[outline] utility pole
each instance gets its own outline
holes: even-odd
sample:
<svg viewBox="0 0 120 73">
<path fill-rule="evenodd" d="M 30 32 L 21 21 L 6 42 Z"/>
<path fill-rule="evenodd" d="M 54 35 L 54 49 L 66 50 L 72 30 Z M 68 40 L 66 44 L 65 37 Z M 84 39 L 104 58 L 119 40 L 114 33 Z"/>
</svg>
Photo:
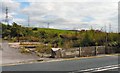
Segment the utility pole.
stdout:
<svg viewBox="0 0 120 73">
<path fill-rule="evenodd" d="M 109 33 L 111 33 L 111 24 L 109 24 Z"/>
<path fill-rule="evenodd" d="M 108 54 L 108 34 L 106 30 L 106 24 L 105 27 L 105 35 L 106 33 L 105 40 L 105 54 Z"/>
<path fill-rule="evenodd" d="M 106 25 L 105 23 L 104 30 L 105 28 L 105 34 L 106 32 Z"/>
<path fill-rule="evenodd" d="M 5 12 L 5 21 L 9 27 L 9 20 L 8 11 L 8 7 L 6 7 Z M 8 38 L 10 41 L 10 37 L 11 37 L 9 32 Z M 9 29 L 8 27 L 7 29 Z"/>
<path fill-rule="evenodd" d="M 49 24 L 50 24 L 48 21 L 47 26 L 48 24 L 47 28 L 49 28 Z"/>
<path fill-rule="evenodd" d="M 102 32 L 103 31 L 103 27 L 101 27 L 100 31 Z"/>
<path fill-rule="evenodd" d="M 91 30 L 93 30 L 92 24 L 91 26 Z"/>
<path fill-rule="evenodd" d="M 50 22 L 42 22 L 46 24 L 47 24 L 46 28 L 49 28 Z"/>
<path fill-rule="evenodd" d="M 28 14 L 28 28 L 30 25 L 30 18 Z"/>
<path fill-rule="evenodd" d="M 6 7 L 5 12 L 6 16 L 5 14 L 5 21 L 7 24 L 8 25 L 9 25 L 9 21 L 8 17 L 9 19 L 8 14 L 8 7 Z"/>
</svg>

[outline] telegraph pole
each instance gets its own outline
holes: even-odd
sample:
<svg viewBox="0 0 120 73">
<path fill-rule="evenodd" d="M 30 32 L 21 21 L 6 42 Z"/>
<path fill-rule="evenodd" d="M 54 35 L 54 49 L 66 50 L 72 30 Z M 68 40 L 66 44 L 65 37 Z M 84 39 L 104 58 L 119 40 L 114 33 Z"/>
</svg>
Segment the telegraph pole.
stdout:
<svg viewBox="0 0 120 73">
<path fill-rule="evenodd" d="M 106 24 L 105 26 L 105 35 L 106 33 L 105 40 L 106 43 L 105 44 L 105 54 L 108 54 L 108 34 L 106 28 Z"/>
<path fill-rule="evenodd" d="M 28 28 L 30 25 L 30 18 L 28 14 Z"/>
<path fill-rule="evenodd" d="M 49 21 L 48 24 L 47 28 L 49 28 L 49 23 L 50 25 Z"/>
<path fill-rule="evenodd" d="M 5 21 L 8 26 L 9 26 L 9 20 L 8 11 L 8 7 L 6 7 L 5 12 Z M 9 32 L 8 38 L 10 41 L 10 37 L 11 37 Z M 9 29 L 8 27 L 7 29 Z"/>
<path fill-rule="evenodd" d="M 49 28 L 50 24 L 50 22 L 42 22 L 46 24 L 47 24 L 46 28 Z"/>
<path fill-rule="evenodd" d="M 111 24 L 109 24 L 109 33 L 113 32 L 111 30 Z"/>
<path fill-rule="evenodd" d="M 6 16 L 5 14 L 5 21 L 7 24 L 8 26 L 9 24 L 9 22 L 8 17 L 9 19 L 8 14 L 8 7 L 6 7 L 5 12 Z"/>
</svg>

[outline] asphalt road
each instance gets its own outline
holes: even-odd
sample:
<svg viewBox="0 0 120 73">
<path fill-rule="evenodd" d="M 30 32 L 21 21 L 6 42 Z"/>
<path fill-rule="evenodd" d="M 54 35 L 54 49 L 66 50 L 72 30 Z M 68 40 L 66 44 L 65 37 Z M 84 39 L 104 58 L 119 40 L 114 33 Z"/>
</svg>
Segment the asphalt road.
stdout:
<svg viewBox="0 0 120 73">
<path fill-rule="evenodd" d="M 91 69 L 103 67 L 109 66 L 107 67 L 111 66 L 118 65 L 118 56 L 103 56 L 105 57 L 91 58 L 85 58 L 77 60 L 73 60 L 61 61 L 53 62 L 41 63 L 27 64 L 20 65 L 10 66 L 3 66 L 2 69 L 4 71 L 64 71 L 75 72 L 79 72 Z"/>
</svg>

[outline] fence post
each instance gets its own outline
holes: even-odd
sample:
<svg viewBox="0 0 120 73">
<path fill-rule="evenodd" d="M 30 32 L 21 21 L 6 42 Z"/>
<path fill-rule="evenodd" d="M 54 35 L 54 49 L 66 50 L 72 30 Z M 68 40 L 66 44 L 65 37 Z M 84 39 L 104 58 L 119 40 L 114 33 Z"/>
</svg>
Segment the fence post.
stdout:
<svg viewBox="0 0 120 73">
<path fill-rule="evenodd" d="M 95 57 L 97 54 L 97 46 L 95 46 Z"/>
<path fill-rule="evenodd" d="M 81 47 L 79 47 L 79 58 L 81 55 Z"/>
</svg>

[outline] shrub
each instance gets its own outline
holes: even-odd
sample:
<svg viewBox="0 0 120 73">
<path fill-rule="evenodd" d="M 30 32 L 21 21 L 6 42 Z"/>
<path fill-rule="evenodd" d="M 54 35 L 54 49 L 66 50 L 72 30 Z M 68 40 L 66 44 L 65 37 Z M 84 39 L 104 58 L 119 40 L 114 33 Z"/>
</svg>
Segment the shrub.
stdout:
<svg viewBox="0 0 120 73">
<path fill-rule="evenodd" d="M 46 44 L 41 44 L 38 46 L 37 47 L 35 50 L 36 52 L 45 53 L 50 53 L 51 51 L 51 45 L 50 44 L 44 45 Z"/>
<path fill-rule="evenodd" d="M 24 48 L 20 48 L 20 52 L 23 53 L 27 54 L 25 53 L 30 53 L 32 52 L 28 49 Z"/>
</svg>

